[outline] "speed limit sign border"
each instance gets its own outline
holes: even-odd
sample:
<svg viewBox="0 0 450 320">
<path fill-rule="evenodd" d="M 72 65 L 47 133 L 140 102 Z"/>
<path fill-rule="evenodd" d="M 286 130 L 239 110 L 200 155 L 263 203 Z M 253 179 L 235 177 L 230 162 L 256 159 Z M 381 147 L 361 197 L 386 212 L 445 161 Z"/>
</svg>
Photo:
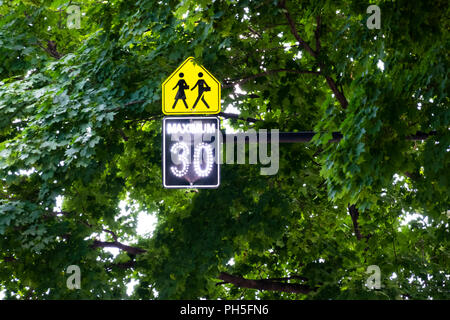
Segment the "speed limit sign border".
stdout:
<svg viewBox="0 0 450 320">
<path fill-rule="evenodd" d="M 163 118 L 162 142 L 162 166 L 163 188 L 182 189 L 192 188 L 199 189 L 204 188 L 211 189 L 218 188 L 220 184 L 220 157 L 221 143 L 220 120 L 218 117 L 198 116 L 184 116 L 176 117 L 171 116 Z M 188 146 L 182 141 L 176 141 L 170 145 L 170 134 L 186 135 L 190 133 L 192 142 L 200 139 L 194 139 L 194 135 L 203 135 L 214 136 L 213 147 L 206 143 L 200 143 Z M 187 168 L 184 164 L 175 167 L 170 165 L 171 153 L 170 148 L 176 148 L 181 149 L 189 147 L 189 156 Z M 213 157 L 213 162 L 212 166 L 207 164 L 206 168 L 201 168 L 200 164 L 195 163 L 195 157 L 203 157 L 204 152 L 206 157 Z M 188 181 L 189 177 L 196 181 Z M 211 147 L 215 154 L 210 153 Z M 190 175 L 186 179 L 183 175 Z M 187 181 L 181 184 L 182 179 Z M 180 152 L 181 156 L 185 152 Z M 214 127 L 210 126 L 214 123 Z M 177 181 L 180 183 L 173 183 Z"/>
</svg>

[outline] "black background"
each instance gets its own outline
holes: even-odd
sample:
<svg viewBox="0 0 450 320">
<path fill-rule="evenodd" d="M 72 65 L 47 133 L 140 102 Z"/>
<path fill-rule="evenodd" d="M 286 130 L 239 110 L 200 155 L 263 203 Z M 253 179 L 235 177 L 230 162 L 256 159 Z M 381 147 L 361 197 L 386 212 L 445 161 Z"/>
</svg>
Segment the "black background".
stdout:
<svg viewBox="0 0 450 320">
<path fill-rule="evenodd" d="M 186 123 L 202 121 L 202 123 L 213 123 L 220 127 L 220 123 L 216 117 L 165 117 L 163 123 L 163 135 L 165 135 L 165 146 L 163 143 L 163 171 L 165 171 L 165 181 L 162 182 L 165 183 L 165 187 L 178 186 L 184 186 L 187 188 L 191 187 L 200 188 L 216 188 L 219 182 L 219 163 L 214 163 L 212 171 L 207 177 L 202 178 L 198 178 L 194 171 L 192 160 L 194 152 L 194 147 L 193 143 L 194 139 L 194 134 L 192 134 L 191 153 L 191 163 L 187 175 L 181 178 L 176 177 L 169 168 L 174 165 L 171 160 L 170 148 L 178 141 L 171 141 L 171 134 L 167 134 L 167 125 L 170 123 L 177 123 L 186 124 Z M 214 135 L 210 141 L 205 141 L 205 143 L 211 144 L 215 144 L 214 151 L 219 152 L 218 137 Z M 193 183 L 192 187 L 186 177 L 194 182 Z M 202 134 L 196 134 L 196 136 L 200 136 Z M 165 154 L 165 162 L 164 159 L 164 152 Z M 215 154 L 213 154 L 214 158 Z"/>
</svg>

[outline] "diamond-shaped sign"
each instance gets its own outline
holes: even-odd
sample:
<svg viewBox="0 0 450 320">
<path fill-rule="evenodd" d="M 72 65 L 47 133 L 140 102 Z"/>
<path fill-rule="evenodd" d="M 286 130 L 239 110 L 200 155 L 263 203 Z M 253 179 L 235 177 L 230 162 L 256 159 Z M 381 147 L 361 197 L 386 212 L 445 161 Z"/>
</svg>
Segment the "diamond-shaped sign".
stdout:
<svg viewBox="0 0 450 320">
<path fill-rule="evenodd" d="M 219 81 L 207 70 L 203 66 L 194 63 L 194 57 L 189 57 L 162 83 L 162 110 L 164 114 L 169 115 L 192 114 L 218 114 L 221 110 L 221 86 Z"/>
</svg>

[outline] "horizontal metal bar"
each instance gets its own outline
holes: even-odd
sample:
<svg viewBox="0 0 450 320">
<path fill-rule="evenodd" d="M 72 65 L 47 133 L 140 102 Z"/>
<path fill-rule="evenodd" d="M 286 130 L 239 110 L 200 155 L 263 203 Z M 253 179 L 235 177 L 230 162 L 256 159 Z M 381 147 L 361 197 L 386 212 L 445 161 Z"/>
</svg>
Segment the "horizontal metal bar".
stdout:
<svg viewBox="0 0 450 320">
<path fill-rule="evenodd" d="M 310 142 L 316 133 L 317 132 L 311 131 L 304 131 L 300 132 L 279 132 L 279 143 L 305 143 Z M 431 136 L 437 135 L 435 130 L 429 133 L 419 132 L 411 136 L 407 136 L 405 140 L 415 141 L 424 140 Z M 233 137 L 242 138 L 246 137 L 245 141 L 248 143 L 249 141 L 248 137 L 249 133 L 241 132 L 231 134 L 225 134 L 225 138 L 223 142 L 224 143 L 230 142 Z M 332 132 L 332 139 L 329 140 L 329 142 L 339 142 L 344 136 L 339 132 Z M 270 130 L 267 134 L 267 142 L 270 143 L 271 139 Z M 256 132 L 257 137 L 257 141 L 259 141 L 259 134 L 260 133 Z"/>
</svg>

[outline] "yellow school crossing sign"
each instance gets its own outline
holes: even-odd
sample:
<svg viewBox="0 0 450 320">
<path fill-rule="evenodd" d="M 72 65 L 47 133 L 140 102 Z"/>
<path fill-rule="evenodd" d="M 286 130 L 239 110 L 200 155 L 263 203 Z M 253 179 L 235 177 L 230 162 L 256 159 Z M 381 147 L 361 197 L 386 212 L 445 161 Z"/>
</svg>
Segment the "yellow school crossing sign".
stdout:
<svg viewBox="0 0 450 320">
<path fill-rule="evenodd" d="M 219 81 L 207 70 L 203 66 L 194 63 L 194 57 L 189 57 L 162 83 L 162 110 L 164 114 L 169 115 L 192 114 L 218 114 L 221 110 L 221 86 Z"/>
</svg>

